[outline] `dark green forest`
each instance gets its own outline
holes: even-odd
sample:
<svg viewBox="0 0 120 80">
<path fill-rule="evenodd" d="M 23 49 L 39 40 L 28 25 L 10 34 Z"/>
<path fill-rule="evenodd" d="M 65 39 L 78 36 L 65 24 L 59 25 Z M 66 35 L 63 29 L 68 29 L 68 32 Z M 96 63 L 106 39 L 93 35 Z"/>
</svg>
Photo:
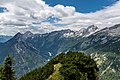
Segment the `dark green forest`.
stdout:
<svg viewBox="0 0 120 80">
<path fill-rule="evenodd" d="M 79 52 L 72 52 L 70 51 L 66 53 L 62 53 L 51 59 L 45 66 L 38 68 L 37 68 L 34 70 L 21 77 L 19 80 L 98 80 L 99 78 L 99 73 L 98 75 L 99 70 L 97 66 L 95 61 L 89 56 L 87 56 L 83 53 Z M 0 65 L 0 80 L 15 80 L 15 72 L 13 68 L 12 67 L 13 62 L 12 58 L 8 55 L 5 59 L 3 63 L 3 64 Z"/>
<path fill-rule="evenodd" d="M 66 53 L 62 53 L 51 59 L 45 66 L 41 68 L 41 67 L 34 70 L 28 73 L 19 79 L 22 80 L 97 80 L 99 79 L 98 75 L 99 77 L 98 71 L 99 73 L 99 70 L 97 66 L 95 61 L 93 59 L 92 60 L 90 56 L 86 56 L 84 53 L 78 52 L 71 52 L 71 51 Z"/>
</svg>

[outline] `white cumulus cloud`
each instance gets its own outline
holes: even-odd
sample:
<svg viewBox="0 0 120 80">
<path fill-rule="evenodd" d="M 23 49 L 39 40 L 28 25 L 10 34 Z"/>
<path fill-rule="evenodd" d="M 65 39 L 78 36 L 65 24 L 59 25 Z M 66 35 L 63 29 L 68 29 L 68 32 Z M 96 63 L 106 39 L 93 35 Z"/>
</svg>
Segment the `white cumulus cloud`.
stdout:
<svg viewBox="0 0 120 80">
<path fill-rule="evenodd" d="M 64 6 L 59 4 L 53 7 L 52 7 L 47 4 L 45 4 L 45 2 L 41 0 L 0 0 L 0 6 L 6 7 L 8 11 L 9 12 L 0 13 L 0 32 L 1 34 L 12 35 L 16 34 L 18 32 L 22 32 L 31 31 L 35 33 L 43 33 L 50 32 L 56 30 L 67 29 L 78 30 L 82 27 L 86 27 L 90 25 L 94 24 L 100 27 L 101 28 L 108 27 L 106 26 L 111 26 L 115 24 L 119 24 L 120 22 L 120 1 L 119 1 L 113 5 L 99 11 L 98 11 L 91 13 L 82 13 L 76 12 L 75 7 L 69 6 Z M 60 21 L 54 23 L 44 22 L 43 21 L 49 17 L 49 16 L 53 15 L 61 19 L 60 20 Z M 57 25 L 63 25 L 61 26 L 55 26 Z M 33 24 L 34 23 L 36 24 Z"/>
</svg>

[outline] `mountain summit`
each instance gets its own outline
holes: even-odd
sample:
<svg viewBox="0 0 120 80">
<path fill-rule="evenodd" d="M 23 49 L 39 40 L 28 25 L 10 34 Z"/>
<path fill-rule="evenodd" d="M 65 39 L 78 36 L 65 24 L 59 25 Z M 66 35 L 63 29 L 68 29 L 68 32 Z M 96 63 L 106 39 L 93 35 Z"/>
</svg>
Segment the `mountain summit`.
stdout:
<svg viewBox="0 0 120 80">
<path fill-rule="evenodd" d="M 48 62 L 51 58 L 55 56 L 59 53 L 62 52 L 66 52 L 70 50 L 73 51 L 83 51 L 88 55 L 92 55 L 93 58 L 98 59 L 100 56 L 100 60 L 102 60 L 98 63 L 101 67 L 101 71 L 110 66 L 110 68 L 114 69 L 117 71 L 119 71 L 119 59 L 120 59 L 118 56 L 119 56 L 120 48 L 119 43 L 120 45 L 120 40 L 119 31 L 120 25 L 116 25 L 109 28 L 105 28 L 101 30 L 97 31 L 98 28 L 96 26 L 92 25 L 93 26 L 90 26 L 86 29 L 81 29 L 81 33 L 79 30 L 78 32 L 74 31 L 68 29 L 68 30 L 55 31 L 50 33 L 42 34 L 33 34 L 30 32 L 29 31 L 23 34 L 21 33 L 16 34 L 13 38 L 2 44 L 0 44 L 0 53 L 1 59 L 0 57 L 0 62 L 2 62 L 5 57 L 8 53 L 12 55 L 15 62 L 14 66 L 16 70 L 17 74 L 15 75 L 20 76 L 26 72 L 28 72 L 40 66 L 42 66 Z M 109 73 L 112 70 L 108 71 L 108 75 L 110 74 L 111 73 Z M 107 65 L 103 68 L 102 66 L 104 65 L 102 64 Z M 107 61 L 106 62 L 106 63 L 103 62 Z M 82 31 L 82 36 L 81 34 Z M 101 54 L 98 53 L 100 52 Z M 98 56 L 96 57 L 93 56 Z M 84 32 L 84 36 L 83 34 Z M 109 51 L 109 55 L 108 53 Z M 111 63 L 111 67 L 110 65 Z M 116 67 L 117 65 L 118 67 Z M 97 53 L 99 54 L 96 54 Z"/>
</svg>

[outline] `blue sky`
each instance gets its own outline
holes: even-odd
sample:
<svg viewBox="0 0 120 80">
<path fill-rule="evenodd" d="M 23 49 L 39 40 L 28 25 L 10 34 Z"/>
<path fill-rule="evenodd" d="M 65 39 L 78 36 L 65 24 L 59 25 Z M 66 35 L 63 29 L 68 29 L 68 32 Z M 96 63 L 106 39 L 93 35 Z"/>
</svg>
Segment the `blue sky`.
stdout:
<svg viewBox="0 0 120 80">
<path fill-rule="evenodd" d="M 5 8 L 4 7 L 0 7 L 0 13 L 4 12 Z"/>
<path fill-rule="evenodd" d="M 100 10 L 107 6 L 109 6 L 115 3 L 117 0 L 45 0 L 46 4 L 49 4 L 50 6 L 54 6 L 58 4 L 60 4 L 66 6 L 74 6 L 75 7 L 77 12 L 85 13 L 94 12 L 98 10 Z"/>
</svg>

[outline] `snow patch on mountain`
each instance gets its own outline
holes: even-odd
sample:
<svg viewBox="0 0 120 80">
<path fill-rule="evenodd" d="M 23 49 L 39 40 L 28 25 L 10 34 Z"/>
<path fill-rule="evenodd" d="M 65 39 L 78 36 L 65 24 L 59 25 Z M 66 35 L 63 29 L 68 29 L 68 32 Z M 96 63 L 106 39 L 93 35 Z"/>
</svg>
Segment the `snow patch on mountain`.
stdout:
<svg viewBox="0 0 120 80">
<path fill-rule="evenodd" d="M 65 32 L 64 37 L 68 38 L 69 37 L 78 37 L 82 36 L 83 37 L 87 37 L 91 35 L 99 30 L 97 26 L 93 25 L 92 25 L 87 28 L 82 28 L 78 31 L 70 32 L 71 33 L 66 33 Z"/>
<path fill-rule="evenodd" d="M 51 58 L 52 54 L 51 51 L 50 53 L 49 51 L 48 53 Z"/>
</svg>

